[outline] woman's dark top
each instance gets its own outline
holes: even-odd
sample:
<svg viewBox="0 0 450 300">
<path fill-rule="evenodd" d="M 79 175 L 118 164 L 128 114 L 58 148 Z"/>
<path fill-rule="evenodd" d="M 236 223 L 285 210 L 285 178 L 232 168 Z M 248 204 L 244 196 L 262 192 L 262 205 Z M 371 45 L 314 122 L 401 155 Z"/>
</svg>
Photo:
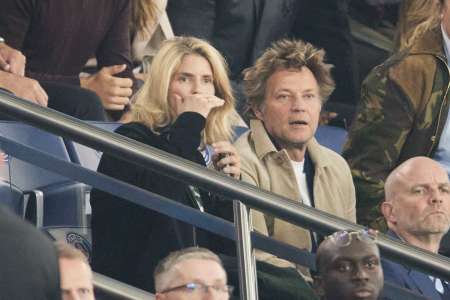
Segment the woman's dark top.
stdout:
<svg viewBox="0 0 450 300">
<path fill-rule="evenodd" d="M 193 227 L 165 216 L 156 212 L 136 205 L 113 195 L 94 189 L 91 196 L 92 215 L 93 267 L 95 271 L 149 291 L 153 291 L 153 271 L 158 261 L 173 251 L 186 247 L 193 246 Z M 121 126 L 116 132 L 130 138 L 200 164 L 204 164 L 203 155 L 197 150 L 201 141 L 201 133 L 205 125 L 205 118 L 198 113 L 188 112 L 180 115 L 174 124 L 160 135 L 156 135 L 147 127 L 139 123 L 132 123 Z M 97 171 L 161 195 L 189 206 L 195 207 L 189 195 L 188 186 L 184 183 L 161 175 L 141 165 L 135 165 L 108 155 L 104 153 Z"/>
</svg>

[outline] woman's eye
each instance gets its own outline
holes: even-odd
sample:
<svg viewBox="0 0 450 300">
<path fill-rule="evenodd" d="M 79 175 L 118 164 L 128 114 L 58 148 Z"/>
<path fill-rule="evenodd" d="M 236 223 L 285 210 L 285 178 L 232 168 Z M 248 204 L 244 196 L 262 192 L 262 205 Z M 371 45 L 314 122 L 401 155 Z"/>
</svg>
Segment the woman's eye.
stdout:
<svg viewBox="0 0 450 300">
<path fill-rule="evenodd" d="M 188 77 L 184 76 L 179 76 L 178 79 L 178 81 L 183 82 L 187 82 L 188 81 Z"/>
</svg>

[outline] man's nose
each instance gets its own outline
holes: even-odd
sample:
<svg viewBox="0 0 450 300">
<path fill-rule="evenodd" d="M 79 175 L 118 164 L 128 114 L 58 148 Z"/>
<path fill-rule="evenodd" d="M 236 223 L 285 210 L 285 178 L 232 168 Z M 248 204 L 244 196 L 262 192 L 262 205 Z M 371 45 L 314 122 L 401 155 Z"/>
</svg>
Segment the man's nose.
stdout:
<svg viewBox="0 0 450 300">
<path fill-rule="evenodd" d="M 431 198 L 430 196 L 431 203 L 436 204 L 441 204 L 443 202 L 443 198 L 444 196 L 442 190 L 441 192 L 439 188 L 433 188 L 435 189 L 431 189 Z"/>
<path fill-rule="evenodd" d="M 305 108 L 306 103 L 305 102 L 301 95 L 295 95 L 292 97 L 291 104 L 291 109 L 294 111 L 303 111 Z"/>
<path fill-rule="evenodd" d="M 357 266 L 354 272 L 354 274 L 353 276 L 355 280 L 362 280 L 367 281 L 369 278 L 367 270 L 363 267 L 365 266 Z"/>
</svg>

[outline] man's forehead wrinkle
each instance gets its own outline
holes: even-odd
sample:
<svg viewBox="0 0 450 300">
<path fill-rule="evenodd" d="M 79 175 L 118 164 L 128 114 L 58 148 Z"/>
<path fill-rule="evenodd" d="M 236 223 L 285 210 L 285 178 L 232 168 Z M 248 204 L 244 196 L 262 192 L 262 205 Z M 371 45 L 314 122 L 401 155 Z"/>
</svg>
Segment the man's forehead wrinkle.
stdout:
<svg viewBox="0 0 450 300">
<path fill-rule="evenodd" d="M 426 185 L 433 183 L 439 184 L 448 183 L 449 181 L 447 172 L 436 162 L 428 158 L 418 157 L 406 161 L 396 168 L 388 178 L 386 182 L 385 188 L 388 196 L 392 196 L 392 194 L 402 187 L 410 188 L 415 186 Z"/>
</svg>

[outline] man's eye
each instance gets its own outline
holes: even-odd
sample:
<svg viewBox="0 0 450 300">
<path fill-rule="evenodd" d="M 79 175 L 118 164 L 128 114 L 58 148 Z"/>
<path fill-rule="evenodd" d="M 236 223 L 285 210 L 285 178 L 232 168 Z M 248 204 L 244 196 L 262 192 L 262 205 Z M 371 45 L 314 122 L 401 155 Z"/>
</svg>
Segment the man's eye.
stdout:
<svg viewBox="0 0 450 300">
<path fill-rule="evenodd" d="M 314 94 L 307 94 L 303 96 L 305 97 L 304 98 L 308 100 L 315 99 L 316 98 Z"/>
<path fill-rule="evenodd" d="M 371 261 L 366 262 L 366 268 L 369 269 L 374 269 L 379 266 L 379 262 L 374 260 L 369 260 Z"/>
<path fill-rule="evenodd" d="M 179 76 L 178 79 L 178 81 L 183 82 L 187 82 L 188 81 L 188 77 L 184 76 Z"/>
<path fill-rule="evenodd" d="M 345 263 L 343 264 L 339 264 L 337 267 L 337 269 L 338 271 L 343 273 L 344 272 L 348 272 L 352 270 L 352 268 L 350 264 Z"/>
<path fill-rule="evenodd" d="M 91 293 L 91 290 L 87 288 L 81 288 L 77 291 L 79 291 L 79 294 L 83 295 L 87 295 Z"/>
<path fill-rule="evenodd" d="M 208 83 L 208 84 L 213 82 L 212 78 L 208 77 L 204 78 L 203 81 L 204 83 Z"/>
<path fill-rule="evenodd" d="M 280 94 L 278 95 L 277 95 L 276 99 L 282 100 L 289 99 L 289 95 L 285 94 Z"/>
<path fill-rule="evenodd" d="M 426 191 L 425 188 L 421 187 L 418 187 L 414 188 L 412 192 L 414 193 L 412 194 L 420 195 L 424 195 Z"/>
<path fill-rule="evenodd" d="M 450 188 L 447 186 L 443 186 L 441 187 L 440 188 L 441 192 L 444 193 L 450 193 Z"/>
</svg>

